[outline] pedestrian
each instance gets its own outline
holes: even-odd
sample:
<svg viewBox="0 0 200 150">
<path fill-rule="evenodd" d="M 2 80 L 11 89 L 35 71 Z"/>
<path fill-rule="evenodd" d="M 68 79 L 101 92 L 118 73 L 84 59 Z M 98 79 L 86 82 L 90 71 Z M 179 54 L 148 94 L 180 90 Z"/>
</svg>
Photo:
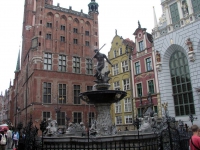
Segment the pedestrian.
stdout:
<svg viewBox="0 0 200 150">
<path fill-rule="evenodd" d="M 200 138 L 200 127 L 198 130 L 198 135 Z"/>
<path fill-rule="evenodd" d="M 193 133 L 193 135 L 190 140 L 190 150 L 200 150 L 200 136 L 199 138 L 198 133 L 199 127 L 197 125 L 193 125 L 192 124 L 191 129 Z"/>
<path fill-rule="evenodd" d="M 0 131 L 0 150 L 6 150 L 7 138 L 6 134 L 5 134 L 7 130 L 4 131 L 2 128 Z"/>
<path fill-rule="evenodd" d="M 18 146 L 19 134 L 17 130 L 15 128 L 15 130 L 12 135 L 12 141 L 13 139 L 12 148 L 13 148 L 14 144 L 16 149 Z"/>
<path fill-rule="evenodd" d="M 11 149 L 12 141 L 12 131 L 9 127 L 9 130 L 7 132 L 7 145 L 8 149 Z"/>
</svg>

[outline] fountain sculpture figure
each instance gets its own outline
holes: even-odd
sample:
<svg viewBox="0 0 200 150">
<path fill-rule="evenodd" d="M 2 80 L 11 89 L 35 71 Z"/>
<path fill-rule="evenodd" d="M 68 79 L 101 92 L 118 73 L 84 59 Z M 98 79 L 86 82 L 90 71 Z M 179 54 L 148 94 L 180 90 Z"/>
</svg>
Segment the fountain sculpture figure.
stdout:
<svg viewBox="0 0 200 150">
<path fill-rule="evenodd" d="M 94 133 L 95 131 L 97 136 L 103 136 L 116 134 L 116 129 L 113 125 L 111 120 L 110 109 L 111 104 L 119 101 L 125 97 L 127 93 L 125 91 L 115 90 L 109 90 L 110 84 L 108 83 L 110 79 L 108 75 L 109 75 L 110 71 L 105 72 L 103 75 L 102 70 L 103 69 L 105 64 L 104 59 L 112 66 L 113 66 L 111 62 L 108 59 L 105 54 L 100 53 L 98 49 L 94 49 L 95 54 L 94 57 L 91 59 L 95 58 L 97 59 L 96 72 L 93 76 L 97 79 L 93 82 L 97 83 L 93 85 L 93 90 L 88 92 L 80 93 L 80 98 L 84 101 L 91 104 L 94 104 L 96 108 L 98 114 L 97 119 L 94 123 L 96 124 L 92 126 L 90 130 Z"/>
</svg>

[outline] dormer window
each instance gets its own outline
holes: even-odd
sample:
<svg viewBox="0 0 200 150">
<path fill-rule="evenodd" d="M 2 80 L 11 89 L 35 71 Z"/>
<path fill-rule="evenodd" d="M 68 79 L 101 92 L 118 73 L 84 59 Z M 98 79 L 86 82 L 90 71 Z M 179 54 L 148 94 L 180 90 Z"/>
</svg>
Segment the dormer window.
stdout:
<svg viewBox="0 0 200 150">
<path fill-rule="evenodd" d="M 144 49 L 144 45 L 143 41 L 140 41 L 139 44 L 139 51 L 143 51 Z"/>
</svg>

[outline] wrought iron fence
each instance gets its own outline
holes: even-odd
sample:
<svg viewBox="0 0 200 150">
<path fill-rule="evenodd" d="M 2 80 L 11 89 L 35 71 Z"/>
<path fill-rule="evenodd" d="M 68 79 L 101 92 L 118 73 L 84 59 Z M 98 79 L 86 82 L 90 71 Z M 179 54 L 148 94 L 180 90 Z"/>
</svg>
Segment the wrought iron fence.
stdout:
<svg viewBox="0 0 200 150">
<path fill-rule="evenodd" d="M 44 142 L 43 150 L 154 150 L 158 149 L 158 141 L 156 137 L 155 138 L 139 140 L 138 139 L 130 140 L 111 141 L 102 141 L 82 142 L 78 141 L 70 142 Z"/>
<path fill-rule="evenodd" d="M 28 125 L 24 129 L 26 135 L 24 141 L 24 150 L 188 150 L 189 146 L 189 138 L 191 137 L 191 133 L 189 133 L 187 129 L 183 127 L 183 122 L 179 121 L 178 123 L 173 117 L 165 117 L 159 124 L 158 122 L 154 128 L 154 133 L 145 134 L 145 133 L 142 134 L 138 132 L 140 134 L 134 133 L 136 134 L 129 134 L 125 135 L 125 134 L 113 136 L 103 137 L 88 136 L 82 137 L 71 137 L 66 135 L 49 137 L 47 136 L 39 138 L 37 136 L 37 131 L 38 131 L 37 127 L 33 127 L 31 118 Z M 46 123 L 44 120 L 41 124 L 40 128 L 43 132 L 46 127 Z"/>
</svg>

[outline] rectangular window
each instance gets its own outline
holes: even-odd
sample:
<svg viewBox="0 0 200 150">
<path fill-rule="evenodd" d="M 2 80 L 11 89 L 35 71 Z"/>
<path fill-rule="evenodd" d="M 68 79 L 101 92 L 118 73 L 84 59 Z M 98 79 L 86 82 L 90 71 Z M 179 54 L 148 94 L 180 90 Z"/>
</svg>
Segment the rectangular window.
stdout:
<svg viewBox="0 0 200 150">
<path fill-rule="evenodd" d="M 85 45 L 88 46 L 89 46 L 89 41 L 85 41 Z"/>
<path fill-rule="evenodd" d="M 115 75 L 119 74 L 119 69 L 118 64 L 114 64 L 113 67 L 113 75 Z"/>
<path fill-rule="evenodd" d="M 43 103 L 51 103 L 51 83 L 44 82 L 43 85 Z"/>
<path fill-rule="evenodd" d="M 138 116 L 139 117 L 143 117 L 143 112 L 144 108 L 139 108 L 137 109 L 138 113 L 137 112 Z"/>
<path fill-rule="evenodd" d="M 125 124 L 132 124 L 132 115 L 128 115 L 126 116 L 125 117 Z"/>
<path fill-rule="evenodd" d="M 124 79 L 123 82 L 124 91 L 129 90 L 130 90 L 130 86 L 129 79 Z"/>
<path fill-rule="evenodd" d="M 46 39 L 51 39 L 52 38 L 50 33 L 46 34 Z"/>
<path fill-rule="evenodd" d="M 52 70 L 52 54 L 50 53 L 45 53 L 44 56 L 44 70 Z"/>
<path fill-rule="evenodd" d="M 66 92 L 67 88 L 66 90 L 66 84 L 59 84 L 59 104 L 66 104 L 66 99 L 67 97 Z"/>
<path fill-rule="evenodd" d="M 79 96 L 80 90 L 80 85 L 74 85 L 74 104 L 80 104 L 80 100 Z"/>
<path fill-rule="evenodd" d="M 124 101 L 124 111 L 127 112 L 131 112 L 132 110 L 132 106 L 131 99 L 129 98 L 125 98 Z"/>
<path fill-rule="evenodd" d="M 87 86 L 87 91 L 92 91 L 93 87 L 94 86 Z"/>
<path fill-rule="evenodd" d="M 57 124 L 60 125 L 66 125 L 65 120 L 65 112 L 60 112 L 58 113 L 57 114 Z"/>
<path fill-rule="evenodd" d="M 85 35 L 88 36 L 89 36 L 89 31 L 85 31 Z"/>
<path fill-rule="evenodd" d="M 140 41 L 139 44 L 139 51 L 143 51 L 144 49 L 144 45 L 143 41 Z"/>
<path fill-rule="evenodd" d="M 94 119 L 95 119 L 95 115 L 94 112 L 89 112 L 88 116 L 89 114 L 88 119 L 89 117 L 89 126 L 91 127 L 92 124 Z"/>
<path fill-rule="evenodd" d="M 80 112 L 75 112 L 73 113 L 74 121 L 72 122 L 80 124 L 81 121 L 82 123 L 82 113 Z"/>
<path fill-rule="evenodd" d="M 170 5 L 170 10 L 172 22 L 172 24 L 174 24 L 178 23 L 180 19 L 179 14 L 177 3 L 173 3 L 175 4 Z"/>
<path fill-rule="evenodd" d="M 78 29 L 77 28 L 73 28 L 73 32 L 76 33 L 78 33 Z"/>
<path fill-rule="evenodd" d="M 45 27 L 52 28 L 52 23 L 48 22 L 47 21 L 47 26 Z"/>
<path fill-rule="evenodd" d="M 117 51 L 115 50 L 114 49 L 113 54 L 114 58 L 118 57 L 117 56 Z"/>
<path fill-rule="evenodd" d="M 122 55 L 122 48 L 119 48 L 119 55 Z"/>
<path fill-rule="evenodd" d="M 66 56 L 64 55 L 59 55 L 59 71 L 66 72 Z"/>
<path fill-rule="evenodd" d="M 93 65 L 91 59 L 86 59 L 86 73 L 90 75 L 94 74 L 93 73 Z"/>
<path fill-rule="evenodd" d="M 139 96 L 137 97 L 142 96 L 142 84 L 140 83 L 138 84 L 137 85 L 137 94 Z"/>
<path fill-rule="evenodd" d="M 122 117 L 120 116 L 116 116 L 116 125 L 118 125 L 122 124 Z"/>
<path fill-rule="evenodd" d="M 150 93 L 153 94 L 154 92 L 154 85 L 153 80 L 149 80 L 148 83 L 148 88 Z"/>
<path fill-rule="evenodd" d="M 123 73 L 128 71 L 129 70 L 128 65 L 128 61 L 126 60 L 122 62 L 122 69 Z"/>
<path fill-rule="evenodd" d="M 73 57 L 73 73 L 80 73 L 80 58 L 78 57 Z"/>
<path fill-rule="evenodd" d="M 151 58 L 147 58 L 146 61 L 146 67 L 147 71 L 151 71 L 152 69 Z"/>
<path fill-rule="evenodd" d="M 50 112 L 43 112 L 43 121 L 45 119 L 47 122 L 48 118 L 52 118 L 50 116 Z"/>
<path fill-rule="evenodd" d="M 114 83 L 114 90 L 120 90 L 120 86 L 119 81 L 115 82 Z"/>
<path fill-rule="evenodd" d="M 140 64 L 141 63 L 137 62 L 135 64 L 135 72 L 136 76 L 138 74 L 140 74 Z"/>
<path fill-rule="evenodd" d="M 120 101 L 116 103 L 115 104 L 115 113 L 121 113 L 121 102 Z"/>
<path fill-rule="evenodd" d="M 78 44 L 78 39 L 73 39 L 74 44 Z"/>
<path fill-rule="evenodd" d="M 192 0 L 192 4 L 194 13 L 197 14 L 199 11 L 200 13 L 200 0 Z"/>
<path fill-rule="evenodd" d="M 60 40 L 61 42 L 65 42 L 65 37 L 64 36 L 60 36 Z"/>
<path fill-rule="evenodd" d="M 64 31 L 65 31 L 65 26 L 63 25 L 62 24 L 60 29 Z"/>
<path fill-rule="evenodd" d="M 96 31 L 95 33 L 96 37 L 98 35 Z"/>
</svg>

